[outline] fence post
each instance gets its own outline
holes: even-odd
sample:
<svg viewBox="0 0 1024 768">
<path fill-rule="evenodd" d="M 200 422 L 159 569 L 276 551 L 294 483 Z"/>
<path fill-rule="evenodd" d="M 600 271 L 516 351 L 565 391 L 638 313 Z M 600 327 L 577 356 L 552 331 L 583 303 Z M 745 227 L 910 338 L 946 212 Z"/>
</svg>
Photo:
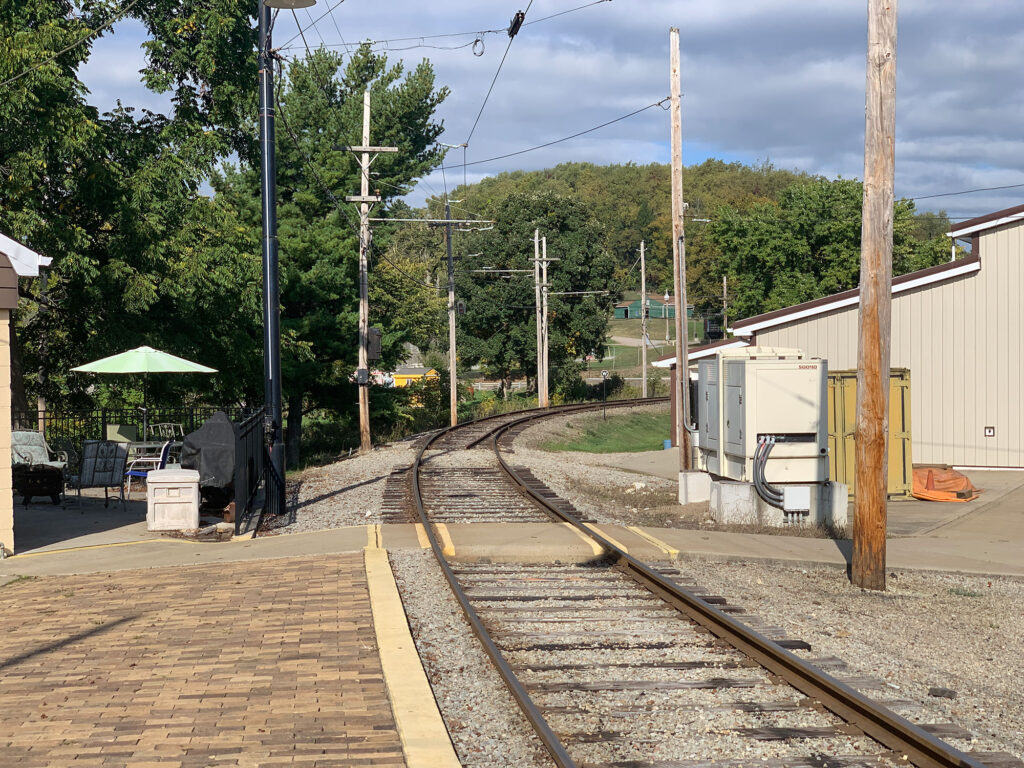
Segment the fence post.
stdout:
<svg viewBox="0 0 1024 768">
<path fill-rule="evenodd" d="M 107 410 L 105 407 L 101 409 L 101 427 L 100 434 L 98 438 L 100 440 L 105 440 L 107 432 Z"/>
</svg>

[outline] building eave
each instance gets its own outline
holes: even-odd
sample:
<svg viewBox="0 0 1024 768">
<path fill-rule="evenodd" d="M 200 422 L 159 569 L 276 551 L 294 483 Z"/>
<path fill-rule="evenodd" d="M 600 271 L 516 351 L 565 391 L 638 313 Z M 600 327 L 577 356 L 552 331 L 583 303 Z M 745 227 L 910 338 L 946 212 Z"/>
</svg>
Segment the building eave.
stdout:
<svg viewBox="0 0 1024 768">
<path fill-rule="evenodd" d="M 742 320 L 734 324 L 729 330 L 735 336 L 749 336 L 763 329 L 823 314 L 859 304 L 859 288 L 836 294 Z M 981 269 L 981 259 L 973 255 L 971 257 L 928 268 L 893 278 L 891 290 L 894 295 L 916 288 L 975 273 Z"/>
<path fill-rule="evenodd" d="M 0 252 L 8 258 L 12 266 L 19 277 L 38 277 L 40 267 L 48 267 L 53 259 L 40 255 L 31 249 L 0 233 Z"/>
<path fill-rule="evenodd" d="M 978 232 L 994 228 L 1019 221 L 1024 219 L 1024 205 L 1018 205 L 964 221 L 952 228 L 946 235 L 955 239 L 959 239 Z"/>
</svg>

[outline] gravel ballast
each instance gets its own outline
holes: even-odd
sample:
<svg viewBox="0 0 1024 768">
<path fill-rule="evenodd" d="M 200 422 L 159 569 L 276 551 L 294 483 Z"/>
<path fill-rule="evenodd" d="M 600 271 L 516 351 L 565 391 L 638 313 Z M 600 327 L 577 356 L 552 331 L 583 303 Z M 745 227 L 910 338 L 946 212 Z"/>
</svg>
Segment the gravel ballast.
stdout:
<svg viewBox="0 0 1024 768">
<path fill-rule="evenodd" d="M 950 741 L 960 749 L 982 751 L 1006 751 L 1024 759 L 1024 696 L 1020 683 L 1024 678 L 1024 583 L 1016 579 L 923 572 L 892 571 L 884 594 L 851 587 L 844 572 L 826 568 L 799 568 L 737 563 L 727 564 L 691 561 L 680 563 L 679 568 L 719 594 L 785 629 L 788 635 L 811 643 L 814 656 L 836 655 L 849 665 L 849 674 L 869 675 L 886 681 L 891 696 L 920 703 L 920 710 L 899 713 L 918 723 L 952 722 L 972 732 L 974 741 Z M 929 695 L 929 688 L 946 688 L 956 692 L 956 699 Z"/>
<path fill-rule="evenodd" d="M 290 524 L 273 528 L 273 533 L 294 533 L 377 523 L 381 522 L 381 508 L 384 489 L 392 470 L 411 465 L 415 455 L 412 441 L 403 441 L 344 459 L 329 465 L 307 469 L 288 478 L 289 507 L 295 507 L 295 519 Z"/>
<path fill-rule="evenodd" d="M 460 760 L 465 768 L 551 768 L 552 764 L 539 741 L 504 685 L 462 614 L 432 554 L 420 551 L 394 551 L 389 555 L 419 654 Z"/>
</svg>

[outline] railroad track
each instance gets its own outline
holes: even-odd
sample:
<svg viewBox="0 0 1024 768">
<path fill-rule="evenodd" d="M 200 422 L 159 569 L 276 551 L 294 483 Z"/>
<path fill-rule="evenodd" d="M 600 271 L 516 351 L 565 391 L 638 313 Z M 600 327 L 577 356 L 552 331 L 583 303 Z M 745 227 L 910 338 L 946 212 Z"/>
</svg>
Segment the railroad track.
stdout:
<svg viewBox="0 0 1024 768">
<path fill-rule="evenodd" d="M 441 431 L 425 439 L 408 474 L 406 500 L 425 527 L 434 554 L 469 623 L 553 761 L 560 768 L 667 768 L 759 765 L 771 768 L 814 768 L 913 764 L 922 768 L 1021 768 L 1024 764 L 1008 753 L 963 752 L 949 742 L 968 744 L 972 735 L 950 723 L 911 723 L 917 702 L 888 698 L 889 688 L 880 680 L 851 676 L 840 658 L 815 658 L 812 648 L 692 581 L 673 563 L 643 563 L 587 525 L 569 505 L 507 459 L 508 436 L 539 418 L 586 408 L 577 406 L 556 411 L 516 414 Z M 597 542 L 606 554 L 586 564 L 454 564 L 448 561 L 431 525 L 442 522 L 532 521 L 539 519 L 566 521 Z M 472 449 L 489 442 L 490 452 Z"/>
<path fill-rule="evenodd" d="M 487 417 L 453 428 L 430 433 L 419 438 L 420 456 L 417 461 L 418 480 L 430 519 L 435 523 L 494 522 L 549 522 L 552 518 L 506 480 L 504 472 L 489 442 L 500 431 L 505 441 L 528 424 L 530 419 L 594 409 L 594 404 L 572 404 L 545 409 L 534 409 Z M 384 523 L 418 522 L 409 468 L 400 468 L 391 473 L 385 488 L 381 516 Z M 612 409 L 637 405 L 639 400 L 608 401 L 607 408 Z M 647 399 L 644 404 L 666 403 L 668 398 Z M 537 489 L 541 485 L 527 474 L 526 481 Z"/>
</svg>

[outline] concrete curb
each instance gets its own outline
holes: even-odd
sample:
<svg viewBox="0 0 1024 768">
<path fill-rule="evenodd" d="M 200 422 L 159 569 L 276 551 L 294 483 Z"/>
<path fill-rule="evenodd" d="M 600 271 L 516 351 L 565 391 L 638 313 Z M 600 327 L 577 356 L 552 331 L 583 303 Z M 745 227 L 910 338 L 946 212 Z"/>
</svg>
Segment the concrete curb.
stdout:
<svg viewBox="0 0 1024 768">
<path fill-rule="evenodd" d="M 375 632 L 383 675 L 408 768 L 462 768 L 436 703 L 411 634 L 386 550 L 381 547 L 380 525 L 368 526 L 368 544 L 363 551 Z"/>
</svg>

